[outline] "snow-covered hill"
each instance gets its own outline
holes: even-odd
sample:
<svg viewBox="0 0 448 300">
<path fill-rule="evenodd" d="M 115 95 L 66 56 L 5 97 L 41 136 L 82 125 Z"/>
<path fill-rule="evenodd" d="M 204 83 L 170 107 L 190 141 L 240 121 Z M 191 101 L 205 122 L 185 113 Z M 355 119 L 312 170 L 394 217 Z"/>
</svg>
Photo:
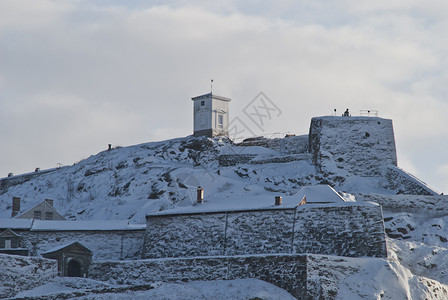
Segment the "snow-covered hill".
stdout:
<svg viewBox="0 0 448 300">
<path fill-rule="evenodd" d="M 145 223 L 145 214 L 175 208 L 192 206 L 196 198 L 196 188 L 200 186 L 204 188 L 205 201 L 204 206 L 225 203 L 251 206 L 256 201 L 274 201 L 274 196 L 281 195 L 290 201 L 300 202 L 302 187 L 320 184 L 330 184 L 348 200 L 375 201 L 383 206 L 385 225 L 388 236 L 389 265 L 385 267 L 367 259 L 358 273 L 366 280 L 377 280 L 368 291 L 363 290 L 359 281 L 352 282 L 344 277 L 335 280 L 338 286 L 335 290 L 341 298 L 359 296 L 359 298 L 372 299 L 373 295 L 381 296 L 381 288 L 391 289 L 391 281 L 400 286 L 398 296 L 437 299 L 446 294 L 448 281 L 446 270 L 448 263 L 448 212 L 446 208 L 447 196 L 395 195 L 399 193 L 411 194 L 420 190 L 432 190 L 392 165 L 375 166 L 375 172 L 353 172 L 343 167 L 343 161 L 352 159 L 348 153 L 336 163 L 337 158 L 330 148 L 325 154 L 325 168 L 317 168 L 308 150 L 307 135 L 275 140 L 257 139 L 237 145 L 225 138 L 188 137 L 155 142 L 103 151 L 71 166 L 12 177 L 0 180 L 0 218 L 10 218 L 12 197 L 20 197 L 22 212 L 47 199 L 53 199 L 56 210 L 69 220 L 128 220 L 132 223 Z M 382 167 L 393 170 L 394 176 L 385 176 L 380 172 Z M 364 128 L 358 129 L 366 139 L 375 134 L 370 130 L 367 138 Z M 339 145 L 338 153 L 350 152 Z M 413 185 L 419 187 L 410 191 L 405 189 Z M 387 273 L 386 279 L 377 279 Z"/>
<path fill-rule="evenodd" d="M 145 223 L 144 216 L 149 213 L 181 206 L 190 206 L 195 199 L 197 186 L 204 187 L 205 201 L 232 201 L 237 198 L 241 201 L 255 197 L 261 197 L 273 199 L 275 195 L 293 196 L 304 186 L 320 184 L 330 184 L 340 191 L 364 193 L 394 194 L 395 190 L 387 190 L 384 178 L 378 177 L 362 177 L 343 171 L 331 176 L 318 172 L 305 153 L 291 154 L 260 146 L 236 146 L 229 139 L 188 137 L 121 148 L 101 152 L 73 165 L 45 172 L 30 174 L 4 179 L 11 182 L 0 191 L 0 218 L 7 218 L 11 216 L 11 197 L 20 197 L 22 211 L 27 210 L 45 199 L 53 199 L 56 210 L 70 220 L 127 219 L 134 223 Z"/>
</svg>

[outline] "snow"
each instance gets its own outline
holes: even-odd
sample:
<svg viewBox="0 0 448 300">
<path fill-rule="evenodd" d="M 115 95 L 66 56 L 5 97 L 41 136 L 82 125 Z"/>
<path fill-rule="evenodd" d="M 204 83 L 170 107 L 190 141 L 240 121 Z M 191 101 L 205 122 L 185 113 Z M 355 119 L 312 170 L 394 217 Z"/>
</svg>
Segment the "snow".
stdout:
<svg viewBox="0 0 448 300">
<path fill-rule="evenodd" d="M 67 243 L 66 243 L 62 245 L 52 248 L 40 254 L 43 254 L 41 255 L 45 254 L 55 252 L 59 250 L 69 246 L 75 243 L 80 243 L 76 241 L 72 241 Z"/>
<path fill-rule="evenodd" d="M 33 220 L 31 219 L 12 219 L 0 218 L 0 228 L 4 228 L 21 229 L 30 229 L 32 226 Z"/>
<path fill-rule="evenodd" d="M 16 295 L 16 298 L 32 297 L 48 295 L 59 293 L 69 292 L 74 291 L 74 289 L 69 287 L 67 287 L 61 284 L 51 282 L 51 283 L 46 284 L 27 291 L 21 292 Z"/>
<path fill-rule="evenodd" d="M 82 296 L 77 296 L 76 299 L 103 299 L 107 300 L 130 299 L 226 299 L 234 299 L 238 300 L 257 299 L 263 299 L 282 300 L 295 299 L 293 296 L 284 290 L 266 282 L 255 279 L 224 280 L 210 281 L 194 281 L 186 283 L 157 283 L 153 284 L 154 288 L 144 291 L 136 291 L 130 290 L 119 292 L 108 292 L 105 288 L 105 284 L 93 280 L 77 278 L 58 278 L 49 283 L 31 290 L 22 292 L 16 295 L 17 298 L 24 297 L 54 296 L 58 294 L 61 298 L 65 295 L 76 295 L 75 292 L 80 292 Z M 103 288 L 103 293 L 97 292 L 101 288 Z"/>
<path fill-rule="evenodd" d="M 65 230 L 140 230 L 145 228 L 145 216 L 155 214 L 188 213 L 212 211 L 256 209 L 273 209 L 274 196 L 283 196 L 281 208 L 295 207 L 306 194 L 307 203 L 332 202 L 324 205 L 364 205 L 354 196 L 377 194 L 374 198 L 366 201 L 382 200 L 386 232 L 396 238 L 388 238 L 389 261 L 375 259 L 349 260 L 345 263 L 346 269 L 328 277 L 315 275 L 320 280 L 334 279 L 327 287 L 336 289 L 338 299 L 407 299 L 439 299 L 444 297 L 448 280 L 448 211 L 446 207 L 447 197 L 435 198 L 419 196 L 393 196 L 397 191 L 388 188 L 386 179 L 371 172 L 359 175 L 342 168 L 336 156 L 326 162 L 325 166 L 331 175 L 325 176 L 312 165 L 304 153 L 288 153 L 259 146 L 235 146 L 226 139 L 214 139 L 186 137 L 164 141 L 148 143 L 101 152 L 71 166 L 15 176 L 9 180 L 18 180 L 29 175 L 29 180 L 0 189 L 0 227 L 38 231 Z M 251 297 L 287 299 L 287 295 L 277 288 L 267 287 L 261 282 L 237 280 L 227 282 L 165 283 L 153 290 L 105 294 L 104 298 L 118 299 L 132 297 L 143 298 L 178 298 L 205 299 L 218 294 L 225 298 L 246 299 Z M 21 197 L 22 212 L 33 207 L 45 199 L 54 199 L 54 208 L 70 221 L 45 221 L 22 219 L 11 219 L 11 197 Z M 55 280 L 40 288 L 19 294 L 23 296 L 40 295 L 44 292 L 67 292 L 82 289 L 74 280 L 71 284 Z M 253 161 L 225 167 L 219 165 L 218 158 L 222 154 L 229 155 L 237 154 L 254 155 Z M 348 162 L 352 154 L 345 145 L 337 145 L 338 152 L 343 154 L 344 162 Z M 197 185 L 204 188 L 204 204 L 195 205 Z M 276 160 L 287 155 L 303 155 L 303 159 L 280 163 Z M 384 119 L 368 117 L 350 117 L 351 120 L 381 121 Z M 360 125 L 359 132 L 369 131 L 372 137 L 377 133 L 366 125 Z M 252 286 L 268 293 L 258 296 L 250 291 Z M 328 129 L 325 133 L 329 139 L 338 139 L 334 131 Z M 325 270 L 330 273 L 337 268 L 337 263 L 331 263 Z M 419 184 L 425 184 L 403 171 L 404 176 Z M 345 120 L 341 117 L 321 117 L 327 120 Z M 367 167 L 352 165 L 355 171 Z M 323 150 L 323 154 L 332 157 L 330 152 Z M 272 157 L 276 163 L 267 163 Z M 326 184 L 335 187 L 329 189 Z"/>
<path fill-rule="evenodd" d="M 108 220 L 78 221 L 48 220 L 18 219 L 0 219 L 0 228 L 23 229 L 34 231 L 102 231 L 125 230 L 143 230 L 146 228 L 146 224 L 129 224 L 127 220 L 116 220 L 112 221 Z"/>
<path fill-rule="evenodd" d="M 317 185 L 311 186 L 303 187 L 295 196 L 300 199 L 301 198 L 306 197 L 306 203 L 339 203 L 347 201 L 342 197 L 331 187 L 327 185 Z"/>
<path fill-rule="evenodd" d="M 32 225 L 31 231 L 81 231 L 85 230 L 94 231 L 92 230 L 99 231 L 126 230 L 141 230 L 146 228 L 146 224 L 135 224 L 129 225 L 127 220 L 120 220 L 110 221 L 106 220 L 84 221 L 62 221 L 40 220 L 35 220 Z"/>
</svg>

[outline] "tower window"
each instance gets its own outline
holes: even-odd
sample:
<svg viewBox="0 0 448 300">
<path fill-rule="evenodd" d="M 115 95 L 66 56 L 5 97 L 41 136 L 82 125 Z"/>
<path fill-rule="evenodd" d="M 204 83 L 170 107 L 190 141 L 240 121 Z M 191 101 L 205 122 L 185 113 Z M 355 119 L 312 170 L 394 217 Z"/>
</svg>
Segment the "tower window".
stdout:
<svg viewBox="0 0 448 300">
<path fill-rule="evenodd" d="M 218 127 L 219 129 L 223 129 L 223 115 L 219 114 L 221 115 L 218 115 Z"/>
<path fill-rule="evenodd" d="M 201 105 L 200 103 L 201 106 L 205 106 L 205 101 L 201 101 Z"/>
</svg>

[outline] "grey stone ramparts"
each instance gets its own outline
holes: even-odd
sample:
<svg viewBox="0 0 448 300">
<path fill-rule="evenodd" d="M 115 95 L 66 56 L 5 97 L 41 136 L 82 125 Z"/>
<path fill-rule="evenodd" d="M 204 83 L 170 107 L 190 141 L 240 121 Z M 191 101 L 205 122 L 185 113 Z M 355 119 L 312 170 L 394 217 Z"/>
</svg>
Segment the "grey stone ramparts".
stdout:
<svg viewBox="0 0 448 300">
<path fill-rule="evenodd" d="M 342 169 L 359 176 L 379 176 L 384 175 L 385 167 L 389 165 L 397 166 L 397 158 L 392 120 L 373 117 L 329 117 L 318 117 L 312 118 L 309 133 L 309 151 L 312 155 L 313 164 L 317 166 L 321 172 L 331 174 L 336 173 L 337 169 Z"/>
<path fill-rule="evenodd" d="M 387 180 L 387 184 L 386 188 L 391 190 L 395 190 L 397 194 L 422 195 L 436 196 L 440 194 L 417 178 L 408 173 L 401 169 L 394 166 L 388 166 L 385 176 Z"/>
<path fill-rule="evenodd" d="M 292 154 L 294 155 L 289 155 L 279 156 L 261 159 L 255 159 L 249 162 L 252 164 L 260 164 L 279 163 L 288 163 L 288 162 L 304 160 L 310 163 L 311 163 L 311 155 L 309 154 Z"/>
<path fill-rule="evenodd" d="M 168 259 L 151 259 L 135 261 L 124 261 L 96 262 L 92 263 L 89 272 L 89 277 L 93 279 L 110 282 L 116 284 L 140 284 L 157 281 L 162 281 L 166 282 L 175 281 L 214 280 L 226 280 L 252 278 L 263 280 L 286 290 L 299 299 L 313 299 L 307 295 L 306 280 L 306 255 L 295 255 L 273 254 L 271 255 L 237 256 L 223 256 Z"/>
<path fill-rule="evenodd" d="M 76 241 L 81 243 L 93 252 L 92 260 L 102 260 L 137 259 L 141 258 L 141 251 L 143 244 L 144 234 L 144 230 L 125 230 L 103 231 L 96 230 L 74 231 L 61 230 L 59 231 L 21 231 L 20 233 L 23 237 L 23 242 L 25 247 L 30 250 L 30 255 L 35 256 L 39 255 L 53 248 Z"/>
<path fill-rule="evenodd" d="M 294 232 L 293 253 L 308 253 L 354 257 L 368 256 L 371 257 L 386 257 L 387 253 L 383 218 L 381 210 L 381 207 L 373 205 L 363 206 L 356 205 L 336 206 L 326 206 L 320 207 L 303 205 L 298 207 L 295 220 Z"/>
<path fill-rule="evenodd" d="M 277 156 L 272 157 L 260 158 L 255 159 L 258 155 L 250 154 L 228 154 L 220 155 L 218 158 L 219 165 L 225 167 L 230 166 L 234 166 L 240 164 L 259 164 L 282 163 L 288 163 L 288 162 L 304 160 L 311 162 L 311 155 L 307 153 L 303 154 L 296 154 Z"/>
<path fill-rule="evenodd" d="M 290 136 L 283 138 L 267 138 L 263 137 L 255 138 L 251 138 L 236 145 L 240 146 L 260 146 L 274 150 L 286 155 L 295 154 L 303 154 L 308 153 L 308 135 L 302 135 L 298 136 Z"/>
<path fill-rule="evenodd" d="M 48 283 L 53 278 L 57 276 L 57 261 L 43 258 L 31 257 L 27 257 L 12 255 L 0 254 L 0 298 L 2 299 L 13 296 L 22 291 L 30 289 Z"/>
<path fill-rule="evenodd" d="M 120 261 L 92 262 L 89 272 L 89 278 L 109 282 L 113 284 L 146 284 L 159 281 L 169 282 L 178 281 L 228 280 L 253 278 L 263 280 L 286 290 L 298 299 L 339 299 L 338 294 L 341 283 L 351 276 L 365 270 L 366 262 L 373 263 L 377 266 L 382 265 L 388 269 L 387 260 L 379 258 L 354 258 L 308 254 L 271 254 L 265 255 L 221 256 L 159 259 L 151 259 L 132 261 Z"/>
<path fill-rule="evenodd" d="M 224 167 L 237 165 L 238 164 L 242 164 L 249 163 L 252 159 L 256 157 L 258 155 L 252 154 L 223 154 L 218 157 L 218 162 L 220 166 L 224 166 Z"/>
<path fill-rule="evenodd" d="M 381 207 L 375 204 L 366 203 L 360 204 L 326 205 L 304 205 L 296 207 L 237 211 L 226 211 L 202 213 L 148 215 L 142 258 L 192 257 L 198 256 L 270 254 L 275 253 L 309 253 L 356 257 L 364 256 L 381 257 L 387 256 L 384 228 Z"/>
<path fill-rule="evenodd" d="M 356 194 L 356 199 L 359 201 L 375 202 L 381 205 L 384 211 L 416 213 L 421 213 L 427 216 L 435 217 L 448 216 L 448 195 L 426 196 L 428 195 L 407 195 L 403 194 L 399 195 L 364 194 L 363 194 Z"/>
</svg>

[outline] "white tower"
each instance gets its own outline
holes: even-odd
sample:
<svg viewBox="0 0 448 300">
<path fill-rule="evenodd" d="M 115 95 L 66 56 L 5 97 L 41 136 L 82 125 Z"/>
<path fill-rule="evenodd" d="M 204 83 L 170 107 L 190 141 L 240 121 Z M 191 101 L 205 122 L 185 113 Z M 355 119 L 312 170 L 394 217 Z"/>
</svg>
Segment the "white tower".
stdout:
<svg viewBox="0 0 448 300">
<path fill-rule="evenodd" d="M 229 103 L 232 99 L 216 95 L 209 93 L 192 98 L 194 102 L 194 136 L 206 136 L 210 137 L 221 136 L 228 136 L 229 114 Z"/>
</svg>

